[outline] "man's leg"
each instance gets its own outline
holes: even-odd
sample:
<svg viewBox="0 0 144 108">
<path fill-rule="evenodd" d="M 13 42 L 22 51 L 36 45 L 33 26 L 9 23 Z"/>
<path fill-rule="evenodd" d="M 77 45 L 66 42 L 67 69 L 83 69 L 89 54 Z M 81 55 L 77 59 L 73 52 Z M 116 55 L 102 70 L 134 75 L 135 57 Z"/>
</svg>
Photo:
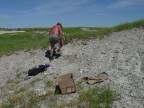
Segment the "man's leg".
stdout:
<svg viewBox="0 0 144 108">
<path fill-rule="evenodd" d="M 53 56 L 54 48 L 55 43 L 51 43 L 51 47 L 50 54 L 51 58 Z"/>
<path fill-rule="evenodd" d="M 52 46 L 51 45 L 52 41 L 52 37 L 49 37 L 48 46 L 48 50 L 51 50 Z"/>
<path fill-rule="evenodd" d="M 58 52 L 60 52 L 62 47 L 63 47 L 64 43 L 64 39 L 62 38 L 60 38 L 59 41 L 59 47 Z"/>
<path fill-rule="evenodd" d="M 48 46 L 48 50 L 51 50 L 52 46 L 51 48 L 51 43 L 49 41 Z"/>
<path fill-rule="evenodd" d="M 54 56 L 53 55 L 54 43 L 54 38 L 53 37 L 49 37 L 49 47 L 48 45 L 50 53 L 50 57 Z"/>
</svg>

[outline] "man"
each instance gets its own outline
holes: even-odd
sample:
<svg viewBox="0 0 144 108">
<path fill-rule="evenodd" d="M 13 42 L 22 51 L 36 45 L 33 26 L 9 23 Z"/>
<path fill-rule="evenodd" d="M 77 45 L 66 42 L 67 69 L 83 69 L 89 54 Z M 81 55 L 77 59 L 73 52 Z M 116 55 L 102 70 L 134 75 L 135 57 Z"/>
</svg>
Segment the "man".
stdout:
<svg viewBox="0 0 144 108">
<path fill-rule="evenodd" d="M 55 44 L 59 43 L 57 44 L 59 44 L 59 48 L 58 48 L 57 52 L 60 52 L 63 45 L 64 45 L 63 34 L 63 29 L 62 31 L 63 28 L 61 23 L 58 23 L 52 27 L 49 32 L 49 44 L 50 56 L 53 57 L 53 53 L 55 49 L 54 48 Z"/>
</svg>

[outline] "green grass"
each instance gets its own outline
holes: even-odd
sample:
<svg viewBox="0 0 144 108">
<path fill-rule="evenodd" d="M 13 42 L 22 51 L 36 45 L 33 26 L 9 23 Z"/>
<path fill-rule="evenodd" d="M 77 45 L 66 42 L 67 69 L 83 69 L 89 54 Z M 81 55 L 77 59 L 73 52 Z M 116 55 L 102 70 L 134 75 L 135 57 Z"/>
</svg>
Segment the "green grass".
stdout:
<svg viewBox="0 0 144 108">
<path fill-rule="evenodd" d="M 74 97 L 71 101 L 67 102 L 61 100 L 62 95 L 58 95 L 54 94 L 54 91 L 46 91 L 46 94 L 42 95 L 38 95 L 36 92 L 31 89 L 29 89 L 29 86 L 31 86 L 31 82 L 30 85 L 20 87 L 19 84 L 20 83 L 16 81 L 18 80 L 9 80 L 6 84 L 4 88 L 7 88 L 6 92 L 5 89 L 2 89 L 2 93 L 6 93 L 4 97 L 3 98 L 1 105 L 0 103 L 0 108 L 40 108 L 39 104 L 40 105 L 42 104 L 50 106 L 48 108 L 87 108 L 111 108 L 112 103 L 117 97 L 116 92 L 111 90 L 111 89 L 106 87 L 98 88 L 99 87 L 93 88 L 88 89 L 90 88 L 85 89 L 81 87 L 80 86 L 79 91 L 77 86 L 77 92 L 79 95 L 79 97 L 75 98 Z M 47 83 L 47 88 L 51 87 L 53 84 L 54 83 L 50 80 L 48 80 Z M 78 85 L 81 85 L 81 82 L 77 82 Z M 39 80 L 34 80 L 34 82 L 32 80 L 32 84 L 33 83 L 36 81 L 40 80 L 38 79 Z M 9 93 L 9 91 L 13 91 L 13 93 Z"/>
<path fill-rule="evenodd" d="M 77 28 L 73 29 L 75 28 L 70 28 L 65 30 L 67 34 L 65 35 L 66 41 L 67 42 L 69 42 L 73 39 L 83 39 L 96 38 L 100 38 L 100 39 L 104 37 L 106 35 L 108 35 L 113 32 L 117 32 L 119 31 L 126 30 L 139 27 L 144 26 L 144 19 L 142 20 L 140 20 L 132 22 L 121 24 L 113 27 L 105 28 L 98 28 L 92 27 L 88 28 L 91 30 L 90 31 L 85 31 L 84 31 L 79 28 Z M 92 30 L 94 30 L 96 31 L 91 31 Z"/>
<path fill-rule="evenodd" d="M 10 54 L 18 50 L 28 49 L 32 49 L 41 48 L 47 47 L 47 41 L 48 41 L 46 36 L 41 36 L 36 34 L 32 34 L 32 32 L 27 32 L 25 33 L 17 33 L 13 35 L 11 34 L 6 34 L 0 35 L 0 55 L 6 54 Z"/>
<path fill-rule="evenodd" d="M 24 29 L 17 29 L 20 30 L 24 30 L 27 32 L 22 33 L 4 34 L 0 35 L 0 55 L 9 54 L 11 54 L 15 52 L 15 51 L 22 50 L 32 49 L 45 48 L 48 46 L 48 38 L 47 33 L 49 29 L 45 28 L 26 28 Z M 70 42 L 74 39 L 83 39 L 98 38 L 102 39 L 105 36 L 109 35 L 110 33 L 119 31 L 124 30 L 130 29 L 142 26 L 144 26 L 144 20 L 140 20 L 138 21 L 122 24 L 109 28 L 102 28 L 90 27 L 86 27 L 90 29 L 89 31 L 85 31 L 80 28 L 82 27 L 64 28 L 64 31 L 65 43 L 69 43 Z M 35 33 L 38 31 L 42 32 L 44 33 Z"/>
<path fill-rule="evenodd" d="M 8 98 L 4 100 L 0 106 L 0 108 L 14 108 L 19 106 L 21 108 L 40 108 L 40 104 L 48 105 L 48 108 L 111 108 L 112 103 L 113 101 L 116 97 L 116 93 L 113 91 L 109 89 L 103 88 L 94 88 L 92 89 L 85 89 L 80 91 L 79 93 L 79 97 L 77 98 L 75 98 L 68 103 L 67 104 L 64 100 L 63 102 L 58 99 L 57 95 L 52 94 L 48 94 L 40 96 L 39 96 L 33 92 L 28 91 L 25 89 L 21 89 L 14 94 L 10 96 L 8 96 Z M 61 97 L 61 95 L 58 96 Z"/>
<path fill-rule="evenodd" d="M 144 26 L 144 19 L 136 21 L 133 22 L 130 22 L 118 25 L 114 27 L 112 27 L 112 31 L 117 31 L 126 30 L 139 27 Z"/>
<path fill-rule="evenodd" d="M 53 81 L 49 80 L 46 82 L 47 87 L 52 87 L 53 85 Z"/>
<path fill-rule="evenodd" d="M 111 108 L 112 103 L 115 97 L 116 97 L 116 93 L 113 91 L 109 89 L 103 88 L 92 88 L 94 89 L 90 89 L 82 90 L 82 92 L 80 92 L 79 101 L 80 106 L 83 106 L 83 108 Z"/>
</svg>

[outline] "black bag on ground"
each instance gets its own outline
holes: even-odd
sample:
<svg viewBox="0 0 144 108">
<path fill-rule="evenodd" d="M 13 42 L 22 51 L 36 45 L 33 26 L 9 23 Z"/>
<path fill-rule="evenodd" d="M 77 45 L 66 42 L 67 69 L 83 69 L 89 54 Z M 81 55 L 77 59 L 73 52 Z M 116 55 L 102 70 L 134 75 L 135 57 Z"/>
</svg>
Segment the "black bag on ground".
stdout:
<svg viewBox="0 0 144 108">
<path fill-rule="evenodd" d="M 34 68 L 28 70 L 28 76 L 34 76 L 47 70 L 47 68 L 51 65 L 48 64 L 44 64 L 46 65 L 39 65 L 38 67 L 34 67 Z"/>
</svg>

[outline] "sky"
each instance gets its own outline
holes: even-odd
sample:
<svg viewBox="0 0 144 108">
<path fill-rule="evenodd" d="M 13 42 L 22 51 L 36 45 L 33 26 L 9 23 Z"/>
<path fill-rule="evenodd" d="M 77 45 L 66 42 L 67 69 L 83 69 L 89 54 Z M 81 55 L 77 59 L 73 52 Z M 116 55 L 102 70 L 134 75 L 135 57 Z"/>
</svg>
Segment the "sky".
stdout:
<svg viewBox="0 0 144 108">
<path fill-rule="evenodd" d="M 127 22 L 136 21 L 134 20 L 144 19 L 144 0 L 0 0 L 0 27 L 30 27 L 49 27 L 53 25 L 58 22 L 60 22 L 66 27 L 82 27 L 92 26 L 99 27 L 112 26 L 123 23 Z"/>
</svg>

